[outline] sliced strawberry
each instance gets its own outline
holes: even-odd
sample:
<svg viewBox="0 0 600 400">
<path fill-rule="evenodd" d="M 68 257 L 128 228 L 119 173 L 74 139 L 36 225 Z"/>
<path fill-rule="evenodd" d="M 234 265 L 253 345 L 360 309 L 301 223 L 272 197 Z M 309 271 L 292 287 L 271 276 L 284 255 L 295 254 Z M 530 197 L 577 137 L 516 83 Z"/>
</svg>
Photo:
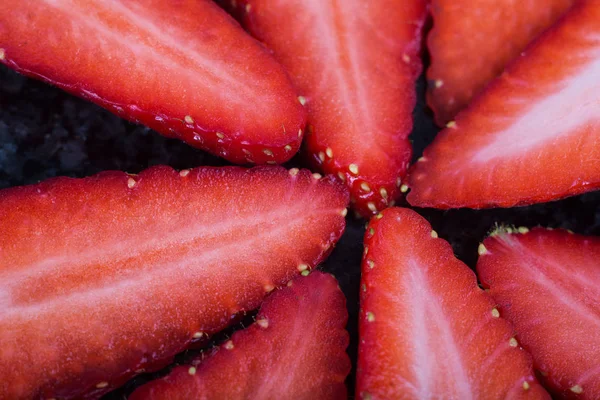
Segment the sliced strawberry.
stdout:
<svg viewBox="0 0 600 400">
<path fill-rule="evenodd" d="M 40 79 L 94 102 L 127 119 L 142 123 L 169 137 L 175 137 L 237 163 L 278 163 L 288 160 L 299 148 L 305 113 L 289 80 L 282 68 L 264 48 L 242 30 L 237 23 L 210 0 L 112 0 L 3 0 L 0 4 L 0 62 L 26 75 Z"/>
<path fill-rule="evenodd" d="M 432 0 L 433 27 L 427 39 L 431 57 L 431 64 L 427 72 L 429 83 L 427 97 L 428 103 L 434 111 L 437 123 L 441 126 L 454 118 L 458 111 L 466 107 L 474 96 L 481 92 L 488 83 L 501 74 L 508 63 L 519 55 L 532 40 L 551 25 L 568 10 L 575 0 L 438 0 Z"/>
<path fill-rule="evenodd" d="M 478 208 L 498 206 L 507 207 L 549 201 L 600 188 L 600 1 L 586 0 L 580 2 L 555 26 L 540 37 L 524 55 L 518 59 L 464 112 L 459 114 L 451 127 L 441 132 L 411 171 L 408 184 L 412 189 L 407 199 L 414 206 L 443 208 L 462 207 Z"/>
<path fill-rule="evenodd" d="M 399 187 L 405 175 L 411 155 L 411 148 L 408 138 L 412 128 L 412 112 L 415 105 L 415 81 L 421 70 L 420 50 L 422 29 L 426 14 L 426 0 L 399 1 L 393 0 L 374 1 L 354 0 L 237 0 L 230 3 L 237 5 L 238 14 L 251 33 L 271 48 L 290 74 L 309 113 L 306 144 L 310 159 L 326 173 L 336 175 L 349 186 L 356 210 L 363 215 L 371 215 L 393 203 L 400 195 Z"/>
<path fill-rule="evenodd" d="M 521 234 L 511 234 L 505 231 L 497 232 L 483 242 L 477 267 L 478 273 L 483 284 L 490 289 L 490 293 L 499 305 L 500 313 L 514 324 L 520 344 L 532 353 L 535 365 L 551 389 L 561 398 L 600 399 L 600 238 L 575 235 L 563 230 L 552 231 L 537 228 L 529 232 L 520 229 Z"/>
<path fill-rule="evenodd" d="M 344 381 L 351 368 L 349 357 L 345 352 L 349 339 L 345 327 L 347 319 L 344 296 L 333 276 L 314 271 L 306 278 L 300 277 L 290 282 L 289 286 L 279 290 L 265 300 L 254 324 L 248 328 L 237 332 L 217 350 L 205 358 L 200 357 L 189 366 L 177 367 L 166 377 L 143 386 L 133 393 L 130 400 L 211 399 L 307 399 L 347 399 Z"/>
<path fill-rule="evenodd" d="M 409 209 L 392 208 L 373 218 L 366 231 L 361 286 L 361 312 L 359 330 L 360 338 L 357 377 L 357 395 L 365 399 L 550 399 L 533 375 L 530 356 L 518 346 L 511 325 L 500 317 L 490 296 L 478 287 L 475 274 L 454 256 L 451 246 L 437 236 L 425 219 Z"/>
<path fill-rule="evenodd" d="M 120 172 L 110 172 L 84 179 L 59 178 L 32 186 L 8 189 L 0 192 L 0 392 L 0 398 L 66 398 L 95 397 L 119 385 L 139 370 L 157 368 L 195 339 L 210 335 L 226 326 L 237 312 L 256 308 L 267 292 L 286 282 L 300 270 L 311 268 L 323 259 L 342 233 L 347 195 L 344 188 L 330 177 L 318 179 L 309 172 L 272 167 L 245 169 L 237 167 L 193 169 L 177 172 L 167 167 L 155 167 L 134 177 Z"/>
</svg>

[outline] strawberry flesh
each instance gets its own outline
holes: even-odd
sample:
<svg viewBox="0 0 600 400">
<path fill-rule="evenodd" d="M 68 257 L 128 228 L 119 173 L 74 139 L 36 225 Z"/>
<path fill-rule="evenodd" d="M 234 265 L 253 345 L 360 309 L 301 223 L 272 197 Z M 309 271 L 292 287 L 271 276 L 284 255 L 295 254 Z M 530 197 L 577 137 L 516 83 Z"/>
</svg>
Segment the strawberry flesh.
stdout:
<svg viewBox="0 0 600 400">
<path fill-rule="evenodd" d="M 423 158 L 412 167 L 409 178 L 410 193 L 407 198 L 411 205 L 420 207 L 457 208 L 511 207 L 555 200 L 600 188 L 600 88 L 600 1 L 584 0 L 577 3 L 561 21 L 543 35 L 496 80 L 463 112 L 458 115 L 454 124 L 440 133 L 424 153 Z"/>
<path fill-rule="evenodd" d="M 422 29 L 425 21 L 427 5 L 425 0 L 396 1 L 330 0 L 243 0 L 233 2 L 237 7 L 235 13 L 251 33 L 273 50 L 275 56 L 285 67 L 291 76 L 309 113 L 309 124 L 307 128 L 306 149 L 312 163 L 326 173 L 339 177 L 350 188 L 353 207 L 364 216 L 369 216 L 395 202 L 401 194 L 399 188 L 407 170 L 412 151 L 408 137 L 412 128 L 412 112 L 416 101 L 415 82 L 422 69 L 420 56 Z"/>
<path fill-rule="evenodd" d="M 283 69 L 265 48 L 244 32 L 234 20 L 210 0 L 181 1 L 163 0 L 3 0 L 0 4 L 0 62 L 28 76 L 40 79 L 102 106 L 124 118 L 147 125 L 166 136 L 178 138 L 193 146 L 204 149 L 236 163 L 279 163 L 290 159 L 299 147 L 306 116 L 289 79 Z"/>
<path fill-rule="evenodd" d="M 204 358 L 200 357 L 190 366 L 177 367 L 167 377 L 146 384 L 133 393 L 129 400 L 212 399 L 293 399 L 297 400 L 328 399 L 347 399 L 344 381 L 350 370 L 350 360 L 344 349 L 348 346 L 349 336 L 345 329 L 347 314 L 344 296 L 333 276 L 314 271 L 307 277 L 298 277 L 266 299 L 253 325 L 234 334 L 231 339 Z"/>
<path fill-rule="evenodd" d="M 155 167 L 134 176 L 119 172 L 109 172 L 83 179 L 56 178 L 37 185 L 7 189 L 0 192 L 0 336 L 0 398 L 94 398 L 118 386 L 134 374 L 162 366 L 194 340 L 207 337 L 227 326 L 235 314 L 256 308 L 268 292 L 288 281 L 301 269 L 313 267 L 323 260 L 340 236 L 345 226 L 344 213 L 348 198 L 345 188 L 330 177 L 316 179 L 309 171 L 287 170 L 280 167 L 259 167 L 247 170 L 239 167 L 211 168 L 207 167 L 177 172 L 168 167 Z"/>
<path fill-rule="evenodd" d="M 452 248 L 446 241 L 439 239 L 426 220 L 411 210 L 392 207 L 370 221 L 365 236 L 365 249 L 362 267 L 359 331 L 360 338 L 357 374 L 357 397 L 363 399 L 536 399 L 550 399 L 533 374 L 530 356 L 518 346 L 509 323 L 499 317 L 492 298 L 478 287 L 475 274 L 454 256 Z"/>
<path fill-rule="evenodd" d="M 437 123 L 442 126 L 454 118 L 456 114 L 470 103 L 471 99 L 483 90 L 488 83 L 501 74 L 508 63 L 518 56 L 533 39 L 550 26 L 569 9 L 575 0 L 498 0 L 494 1 L 482 0 L 432 0 L 433 27 L 427 39 L 431 60 L 427 73 L 429 83 L 427 97 L 428 104 L 434 111 Z"/>
<path fill-rule="evenodd" d="M 579 399 L 600 399 L 600 287 L 600 238 L 576 235 L 563 230 L 549 230 L 537 228 L 522 234 L 512 234 L 501 230 L 484 241 L 484 248 L 477 264 L 478 276 L 498 303 L 501 314 L 515 325 L 518 341 L 531 352 L 536 369 L 540 371 L 544 381 L 557 397 Z"/>
</svg>

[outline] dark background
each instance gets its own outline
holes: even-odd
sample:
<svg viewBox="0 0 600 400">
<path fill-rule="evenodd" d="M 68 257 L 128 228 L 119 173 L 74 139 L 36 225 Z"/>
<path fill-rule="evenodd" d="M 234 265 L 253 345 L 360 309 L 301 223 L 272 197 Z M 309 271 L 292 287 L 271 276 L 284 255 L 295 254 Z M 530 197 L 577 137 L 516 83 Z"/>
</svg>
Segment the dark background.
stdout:
<svg viewBox="0 0 600 400">
<path fill-rule="evenodd" d="M 152 165 L 166 164 L 178 169 L 189 168 L 201 165 L 225 165 L 224 161 L 172 139 L 167 139 L 145 127 L 131 124 L 92 104 L 69 95 L 53 87 L 28 79 L 0 66 L 0 188 L 34 183 L 47 178 L 60 175 L 83 177 L 105 170 L 120 170 L 136 173 Z M 475 266 L 478 244 L 497 223 L 531 227 L 537 225 L 566 228 L 582 234 L 600 235 L 600 191 L 550 203 L 520 208 L 477 211 L 464 209 L 445 211 L 426 209 L 416 210 L 428 219 L 441 238 L 448 240 L 452 245 L 456 255 L 471 268 Z M 358 300 L 364 222 L 349 216 L 347 230 L 331 256 L 322 267 L 336 276 L 347 298 L 349 316 L 348 329 L 352 338 L 348 351 L 355 365 L 356 360 Z M 419 100 L 414 112 L 415 126 L 412 135 L 415 159 L 420 156 L 425 146 L 435 137 L 437 130 L 424 103 L 425 82 L 422 78 L 417 85 Z M 122 399 L 137 385 L 168 371 L 164 370 L 157 374 L 138 377 L 121 389 L 107 395 L 104 399 Z M 195 352 L 187 352 L 175 358 L 177 363 L 192 356 Z M 351 396 L 353 394 L 354 370 L 348 381 Z M 230 334 L 232 330 L 214 340 L 218 341 Z M 302 164 L 297 160 L 293 160 L 288 166 Z"/>
</svg>

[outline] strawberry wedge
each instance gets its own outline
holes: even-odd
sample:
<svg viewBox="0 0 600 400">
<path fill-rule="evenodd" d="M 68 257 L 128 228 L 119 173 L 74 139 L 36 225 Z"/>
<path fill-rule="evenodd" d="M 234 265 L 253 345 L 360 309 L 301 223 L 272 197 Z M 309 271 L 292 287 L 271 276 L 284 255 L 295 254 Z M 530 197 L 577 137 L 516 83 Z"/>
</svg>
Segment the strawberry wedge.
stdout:
<svg viewBox="0 0 600 400">
<path fill-rule="evenodd" d="M 412 210 L 391 208 L 372 219 L 367 228 L 362 271 L 360 298 L 361 309 L 359 331 L 360 339 L 357 372 L 357 399 L 486 399 L 546 399 L 550 398 L 534 377 L 530 355 L 520 348 L 509 323 L 502 319 L 491 297 L 478 287 L 475 275 L 467 266 L 454 257 L 452 248 L 446 241 L 439 239 L 427 221 Z"/>
<path fill-rule="evenodd" d="M 582 0 L 560 22 L 542 36 L 496 80 L 446 129 L 441 132 L 410 172 L 408 185 L 412 189 L 407 198 L 411 205 L 422 207 L 449 208 L 468 207 L 472 208 L 507 207 L 550 201 L 600 188 L 600 0 Z"/>
<path fill-rule="evenodd" d="M 485 240 L 479 251 L 480 257 L 476 268 L 483 285 L 490 288 L 490 293 L 498 303 L 501 315 L 511 321 L 515 327 L 519 341 L 533 356 L 535 366 L 541 373 L 546 384 L 558 398 L 589 399 L 600 399 L 600 238 L 576 235 L 563 230 L 549 230 L 537 228 L 529 232 L 521 228 L 520 232 L 501 230 Z"/>
<path fill-rule="evenodd" d="M 251 399 L 260 400 L 265 399 L 323 400 L 334 399 L 345 400 L 347 396 L 344 381 L 350 370 L 350 360 L 344 349 L 348 346 L 349 336 L 345 329 L 347 314 L 344 296 L 333 276 L 314 271 L 307 277 L 298 277 L 286 287 L 277 291 L 265 300 L 254 324 L 246 329 L 237 332 L 211 354 L 193 361 L 191 366 L 178 366 L 165 378 L 151 382 L 136 390 L 129 400 L 156 400 L 189 399 L 207 400 L 222 399 L 234 400 Z"/>
<path fill-rule="evenodd" d="M 237 163 L 278 163 L 289 160 L 299 147 L 306 116 L 289 79 L 283 69 L 263 47 L 243 31 L 236 22 L 210 0 L 1 0 L 0 5 L 0 62 L 28 76 L 39 79 L 100 105 L 126 119 L 144 124 L 168 137 L 173 137 Z"/>
<path fill-rule="evenodd" d="M 286 170 L 280 167 L 259 167 L 247 170 L 239 167 L 201 168 L 177 172 L 168 167 L 154 167 L 134 176 L 119 172 L 108 172 L 84 179 L 57 178 L 37 185 L 8 189 L 0 193 L 0 399 L 38 398 L 95 398 L 121 384 L 135 373 L 160 367 L 194 340 L 205 338 L 228 325 L 234 315 L 257 307 L 268 292 L 283 284 L 300 271 L 312 268 L 325 257 L 342 233 L 348 196 L 344 187 L 330 177 L 318 179 L 308 171 Z"/>
<path fill-rule="evenodd" d="M 432 0 L 432 9 L 433 27 L 427 40 L 431 58 L 431 64 L 427 72 L 429 83 L 427 97 L 428 104 L 433 109 L 437 123 L 442 126 L 454 118 L 457 113 L 468 105 L 472 98 L 483 90 L 486 85 L 500 74 L 509 62 L 518 56 L 533 39 L 550 26 L 569 9 L 576 0 Z"/>
<path fill-rule="evenodd" d="M 400 196 L 399 188 L 411 158 L 411 147 L 408 136 L 412 128 L 412 112 L 416 102 L 415 81 L 421 70 L 420 52 L 422 31 L 426 15 L 426 0 L 392 0 L 367 1 L 361 0 L 238 0 L 230 2 L 237 6 L 237 15 L 251 33 L 273 50 L 276 58 L 286 67 L 301 95 L 300 100 L 307 108 L 309 115 L 306 143 L 307 154 L 316 167 L 345 181 L 351 192 L 351 201 L 358 212 L 364 216 L 369 216 L 388 206 Z"/>
</svg>

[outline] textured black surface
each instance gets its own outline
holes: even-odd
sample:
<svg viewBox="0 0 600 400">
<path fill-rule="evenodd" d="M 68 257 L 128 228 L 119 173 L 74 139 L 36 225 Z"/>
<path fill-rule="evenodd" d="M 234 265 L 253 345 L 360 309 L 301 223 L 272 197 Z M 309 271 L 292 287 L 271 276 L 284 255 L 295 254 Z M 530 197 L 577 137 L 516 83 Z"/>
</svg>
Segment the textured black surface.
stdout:
<svg viewBox="0 0 600 400">
<path fill-rule="evenodd" d="M 152 165 L 167 164 L 179 169 L 205 165 L 225 165 L 223 161 L 172 139 L 166 139 L 146 128 L 128 123 L 94 105 L 66 94 L 59 90 L 23 77 L 0 66 L 0 188 L 37 182 L 46 178 L 59 175 L 82 177 L 104 170 L 116 169 L 136 173 Z M 473 268 L 476 261 L 478 244 L 497 223 L 531 227 L 538 225 L 571 229 L 578 233 L 600 235 L 600 191 L 556 202 L 520 208 L 478 211 L 468 210 L 455 210 L 445 211 L 422 209 L 417 210 L 427 218 L 441 237 L 450 241 L 457 256 Z M 348 329 L 351 336 L 349 354 L 355 362 L 357 342 L 358 293 L 364 222 L 348 217 L 347 231 L 329 259 L 324 263 L 323 268 L 336 276 L 347 297 L 349 317 Z M 424 106 L 424 81 L 418 82 L 419 102 L 415 110 L 415 128 L 412 135 L 416 158 L 438 132 Z M 132 380 L 125 388 L 107 395 L 105 399 L 121 399 L 138 384 L 148 380 L 148 375 Z M 352 393 L 354 379 L 352 374 L 349 379 L 349 386 Z M 190 354 L 179 355 L 178 360 L 186 359 Z"/>
</svg>

